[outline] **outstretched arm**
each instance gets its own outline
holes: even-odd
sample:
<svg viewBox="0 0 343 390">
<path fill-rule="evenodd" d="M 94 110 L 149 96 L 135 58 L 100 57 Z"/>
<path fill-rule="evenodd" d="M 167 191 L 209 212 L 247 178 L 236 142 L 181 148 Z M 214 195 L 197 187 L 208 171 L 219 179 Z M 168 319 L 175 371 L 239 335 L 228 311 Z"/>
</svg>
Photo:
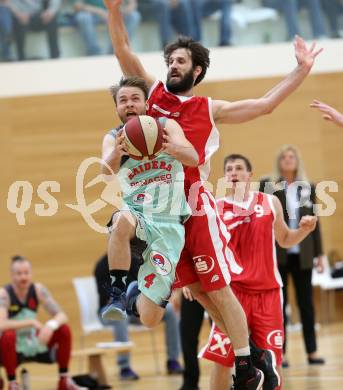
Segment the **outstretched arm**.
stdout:
<svg viewBox="0 0 343 390">
<path fill-rule="evenodd" d="M 324 103 L 317 100 L 314 100 L 310 106 L 310 107 L 315 108 L 322 112 L 324 114 L 323 117 L 324 119 L 332 122 L 341 127 L 343 127 L 343 114 L 338 111 L 332 107 Z"/>
<path fill-rule="evenodd" d="M 315 229 L 317 221 L 317 217 L 313 216 L 305 216 L 301 218 L 298 229 L 289 229 L 284 220 L 282 205 L 277 197 L 273 196 L 273 202 L 276 213 L 276 217 L 274 226 L 275 232 L 275 236 L 276 240 L 281 247 L 286 248 L 290 248 L 298 244 L 309 234 Z"/>
<path fill-rule="evenodd" d="M 314 63 L 315 59 L 323 49 L 316 50 L 316 45 L 314 42 L 309 49 L 304 40 L 297 36 L 294 42 L 295 54 L 298 64 L 294 70 L 279 83 L 261 98 L 244 100 L 232 102 L 217 100 L 213 102 L 213 114 L 214 120 L 218 123 L 240 123 L 249 121 L 263 115 L 270 113 L 292 93 L 299 87 L 309 73 Z"/>
<path fill-rule="evenodd" d="M 181 127 L 176 121 L 172 119 L 168 119 L 166 122 L 163 147 L 163 151 L 169 154 L 180 162 L 185 165 L 194 167 L 198 165 L 199 161 L 198 155 L 195 149 L 191 143 L 187 140 Z"/>
<path fill-rule="evenodd" d="M 138 57 L 132 51 L 130 45 L 128 36 L 121 11 L 122 0 L 104 0 L 104 3 L 108 10 L 108 26 L 113 48 L 121 67 L 122 72 L 126 76 L 137 76 L 142 78 L 147 82 L 149 89 L 155 81 L 155 79 L 147 73 Z"/>
</svg>

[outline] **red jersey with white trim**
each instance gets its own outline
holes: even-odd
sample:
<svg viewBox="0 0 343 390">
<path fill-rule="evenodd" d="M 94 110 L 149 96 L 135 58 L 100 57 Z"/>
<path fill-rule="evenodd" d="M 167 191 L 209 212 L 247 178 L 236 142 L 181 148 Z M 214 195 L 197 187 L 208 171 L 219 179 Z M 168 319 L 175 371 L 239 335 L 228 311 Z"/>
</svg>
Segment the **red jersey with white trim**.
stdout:
<svg viewBox="0 0 343 390">
<path fill-rule="evenodd" d="M 164 83 L 158 81 L 152 86 L 148 102 L 149 106 L 147 114 L 157 118 L 163 116 L 177 121 L 183 129 L 186 137 L 192 144 L 196 150 L 199 156 L 199 167 L 184 167 L 185 175 L 185 188 L 187 193 L 193 183 L 207 180 L 210 172 L 210 158 L 217 150 L 219 146 L 219 133 L 215 125 L 212 115 L 212 102 L 210 98 L 194 96 L 190 97 L 185 97 L 176 95 L 168 91 Z"/>
<path fill-rule="evenodd" d="M 224 222 L 231 237 L 229 245 L 233 250 L 236 261 L 244 270 L 239 274 L 231 273 L 231 284 L 234 289 L 241 289 L 248 293 L 256 293 L 270 289 L 281 288 L 282 282 L 277 265 L 274 229 L 275 212 L 271 195 L 259 192 L 250 192 L 249 199 L 245 202 L 236 202 L 232 199 L 224 198 L 217 200 L 217 204 L 220 216 Z"/>
</svg>

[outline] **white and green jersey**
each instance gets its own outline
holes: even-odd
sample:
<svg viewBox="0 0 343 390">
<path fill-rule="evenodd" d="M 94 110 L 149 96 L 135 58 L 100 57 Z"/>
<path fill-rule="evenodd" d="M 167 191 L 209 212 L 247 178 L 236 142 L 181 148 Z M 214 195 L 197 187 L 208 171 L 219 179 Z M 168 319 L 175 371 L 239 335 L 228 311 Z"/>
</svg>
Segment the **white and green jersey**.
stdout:
<svg viewBox="0 0 343 390">
<path fill-rule="evenodd" d="M 185 197 L 184 188 L 184 172 L 182 164 L 174 158 L 165 153 L 161 152 L 157 157 L 151 160 L 138 160 L 125 156 L 122 159 L 118 177 L 123 194 L 123 199 L 126 205 L 132 210 L 142 214 L 147 218 L 155 220 L 177 220 L 182 221 L 190 215 L 190 210 Z M 111 135 L 115 137 L 120 128 L 110 131 Z"/>
</svg>

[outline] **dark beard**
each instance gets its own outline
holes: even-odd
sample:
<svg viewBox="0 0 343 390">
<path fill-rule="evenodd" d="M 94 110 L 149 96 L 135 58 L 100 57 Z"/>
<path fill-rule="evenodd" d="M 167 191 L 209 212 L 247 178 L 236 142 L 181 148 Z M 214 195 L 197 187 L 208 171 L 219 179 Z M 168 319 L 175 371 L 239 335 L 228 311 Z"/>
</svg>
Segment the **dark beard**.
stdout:
<svg viewBox="0 0 343 390">
<path fill-rule="evenodd" d="M 174 83 L 170 81 L 170 76 L 168 75 L 166 83 L 168 90 L 169 91 L 174 94 L 183 93 L 181 92 L 186 92 L 192 88 L 194 83 L 193 74 L 193 69 L 190 70 L 190 71 L 186 73 L 182 79 L 178 82 Z"/>
</svg>

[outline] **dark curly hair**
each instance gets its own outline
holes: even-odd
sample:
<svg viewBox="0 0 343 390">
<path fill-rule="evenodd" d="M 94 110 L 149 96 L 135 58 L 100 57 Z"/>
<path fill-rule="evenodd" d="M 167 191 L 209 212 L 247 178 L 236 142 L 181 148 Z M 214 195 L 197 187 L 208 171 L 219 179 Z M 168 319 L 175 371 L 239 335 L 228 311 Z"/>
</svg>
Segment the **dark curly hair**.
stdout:
<svg viewBox="0 0 343 390">
<path fill-rule="evenodd" d="M 199 66 L 203 69 L 193 84 L 195 85 L 199 84 L 204 78 L 206 74 L 208 68 L 210 64 L 209 49 L 205 48 L 202 44 L 196 41 L 189 37 L 180 36 L 175 42 L 171 43 L 165 47 L 164 52 L 164 58 L 168 67 L 169 63 L 169 59 L 171 55 L 174 51 L 178 49 L 183 48 L 190 51 L 192 60 L 193 68 Z"/>
</svg>

